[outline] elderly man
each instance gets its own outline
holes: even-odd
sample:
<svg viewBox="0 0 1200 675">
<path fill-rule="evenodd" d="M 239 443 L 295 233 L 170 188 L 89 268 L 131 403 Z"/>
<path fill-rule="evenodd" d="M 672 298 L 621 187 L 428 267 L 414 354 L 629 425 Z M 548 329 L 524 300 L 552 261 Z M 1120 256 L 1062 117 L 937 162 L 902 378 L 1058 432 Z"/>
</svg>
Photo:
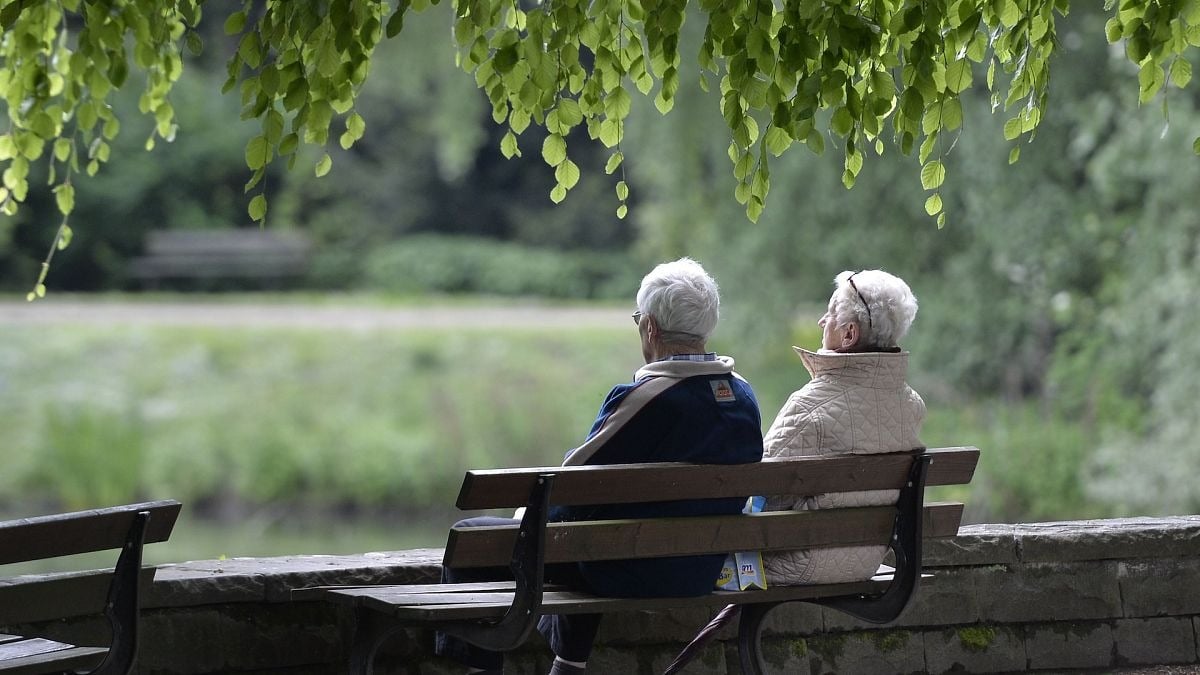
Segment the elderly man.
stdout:
<svg viewBox="0 0 1200 675">
<path fill-rule="evenodd" d="M 633 382 L 614 387 L 608 394 L 584 443 L 567 453 L 564 466 L 675 461 L 721 464 L 755 463 L 763 456 L 759 407 L 751 387 L 733 371 L 733 359 L 707 351 L 705 344 L 717 325 L 719 306 L 718 286 L 698 262 L 686 258 L 656 266 L 642 281 L 633 318 L 637 326 L 645 365 L 636 372 Z M 663 597 L 704 595 L 711 591 L 722 567 L 724 555 L 612 561 L 546 566 L 546 580 L 616 597 Z M 633 517 L 732 514 L 740 512 L 744 499 L 716 499 L 584 507 L 555 507 L 549 517 L 555 521 Z M 551 674 L 583 673 L 599 625 L 600 615 L 545 615 L 538 624 L 556 656 Z M 437 652 L 469 665 L 473 672 L 501 673 L 504 656 L 479 649 L 451 637 L 438 635 Z M 443 574 L 447 582 L 483 580 L 477 571 L 447 569 Z M 460 527 L 516 522 L 510 519 L 476 518 L 461 522 Z M 503 571 L 490 570 L 483 574 L 492 577 Z"/>
<path fill-rule="evenodd" d="M 796 348 L 812 379 L 790 396 L 764 438 L 765 456 L 776 457 L 853 453 L 862 454 L 902 451 L 923 447 L 918 436 L 926 411 L 922 398 L 905 383 L 908 354 L 897 346 L 915 319 L 918 301 L 902 279 L 881 270 L 839 273 L 826 313 L 817 321 L 822 330 L 822 348 L 817 352 Z M 885 547 L 851 547 L 765 554 L 764 562 L 768 583 L 779 585 L 848 582 L 871 578 L 884 558 Z M 839 506 L 895 504 L 896 491 L 871 491 L 810 496 L 769 496 L 765 510 L 810 509 Z"/>
</svg>

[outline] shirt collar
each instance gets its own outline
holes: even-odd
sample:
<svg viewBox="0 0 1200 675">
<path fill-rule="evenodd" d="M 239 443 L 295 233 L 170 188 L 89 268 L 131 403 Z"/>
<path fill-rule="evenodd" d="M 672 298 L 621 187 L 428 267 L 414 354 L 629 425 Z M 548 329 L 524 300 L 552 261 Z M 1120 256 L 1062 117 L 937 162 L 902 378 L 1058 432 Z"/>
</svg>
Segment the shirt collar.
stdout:
<svg viewBox="0 0 1200 675">
<path fill-rule="evenodd" d="M 656 361 L 683 361 L 708 362 L 717 360 L 717 354 L 714 352 L 706 352 L 708 353 L 688 354 L 677 354 L 659 359 Z"/>
</svg>

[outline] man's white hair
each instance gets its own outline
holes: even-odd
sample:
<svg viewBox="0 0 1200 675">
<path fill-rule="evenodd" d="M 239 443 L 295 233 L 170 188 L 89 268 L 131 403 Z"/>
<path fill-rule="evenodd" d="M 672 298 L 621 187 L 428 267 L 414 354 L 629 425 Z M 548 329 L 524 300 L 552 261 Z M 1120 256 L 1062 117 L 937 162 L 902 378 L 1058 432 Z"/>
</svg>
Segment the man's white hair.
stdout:
<svg viewBox="0 0 1200 675">
<path fill-rule="evenodd" d="M 896 348 L 911 326 L 918 309 L 918 302 L 907 284 L 900 278 L 881 270 L 864 270 L 859 272 L 843 271 L 835 277 L 835 318 L 840 325 L 852 320 L 859 326 L 862 337 L 861 344 L 866 348 L 885 349 Z"/>
<path fill-rule="evenodd" d="M 638 311 L 653 317 L 669 341 L 688 340 L 706 341 L 715 329 L 719 316 L 719 292 L 717 284 L 698 262 L 686 257 L 675 261 L 659 264 L 643 278 L 636 298 Z"/>
</svg>

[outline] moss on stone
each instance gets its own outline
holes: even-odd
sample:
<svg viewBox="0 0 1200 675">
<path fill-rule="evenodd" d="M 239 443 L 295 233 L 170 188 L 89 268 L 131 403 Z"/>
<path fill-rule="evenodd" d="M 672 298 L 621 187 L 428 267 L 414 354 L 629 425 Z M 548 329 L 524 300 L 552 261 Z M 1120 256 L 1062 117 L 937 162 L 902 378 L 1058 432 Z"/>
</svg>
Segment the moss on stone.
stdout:
<svg viewBox="0 0 1200 675">
<path fill-rule="evenodd" d="M 891 652 L 899 650 L 906 646 L 911 636 L 910 631 L 896 630 L 889 631 L 875 631 L 869 634 L 870 639 L 874 644 L 877 650 L 883 652 Z"/>
<path fill-rule="evenodd" d="M 995 629 L 987 626 L 973 626 L 961 628 L 956 631 L 957 635 L 962 646 L 969 651 L 979 653 L 986 651 L 995 641 L 997 633 Z"/>
<path fill-rule="evenodd" d="M 792 654 L 798 658 L 802 658 L 807 656 L 809 650 L 807 641 L 800 637 L 799 639 L 791 640 L 789 644 Z"/>
<path fill-rule="evenodd" d="M 832 635 L 825 635 L 812 638 L 809 645 L 811 650 L 821 656 L 833 661 L 843 656 L 848 638 L 845 634 L 836 634 Z"/>
</svg>

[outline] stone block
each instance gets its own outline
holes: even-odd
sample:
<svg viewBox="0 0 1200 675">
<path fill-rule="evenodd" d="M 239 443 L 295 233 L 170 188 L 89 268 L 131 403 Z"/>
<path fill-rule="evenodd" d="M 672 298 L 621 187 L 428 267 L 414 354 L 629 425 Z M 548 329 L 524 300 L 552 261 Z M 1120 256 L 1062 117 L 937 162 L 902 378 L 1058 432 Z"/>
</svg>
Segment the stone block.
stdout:
<svg viewBox="0 0 1200 675">
<path fill-rule="evenodd" d="M 1176 517 L 1148 517 L 1021 524 L 1014 527 L 1020 559 L 1025 562 L 1061 562 L 1145 557 L 1150 550 L 1155 557 L 1200 556 L 1200 516 L 1180 516 Z"/>
<path fill-rule="evenodd" d="M 926 663 L 929 673 L 967 672 L 972 673 L 1019 672 L 1026 669 L 1027 658 L 1023 632 L 1019 627 L 972 625 L 924 633 Z"/>
<path fill-rule="evenodd" d="M 1154 558 L 1121 562 L 1118 570 L 1123 606 L 1123 616 L 1127 618 L 1200 614 L 1200 559 L 1190 558 Z"/>
<path fill-rule="evenodd" d="M 325 585 L 352 585 L 436 583 L 440 577 L 442 549 L 417 549 L 408 551 L 381 552 L 358 555 L 311 555 L 196 561 L 160 566 L 144 603 L 145 607 L 165 607 L 262 601 L 288 602 L 292 589 Z"/>
<path fill-rule="evenodd" d="M 627 673 L 634 674 L 640 671 L 637 651 L 630 649 L 619 649 L 601 645 L 597 645 L 589 658 L 587 671 L 597 673 Z"/>
<path fill-rule="evenodd" d="M 682 675 L 723 675 L 728 674 L 725 644 L 719 641 L 714 641 L 703 648 L 698 655 L 679 671 Z M 639 661 L 644 664 L 648 664 L 648 669 L 641 672 L 662 673 L 667 667 L 678 655 L 680 649 L 646 648 L 641 648 Z M 736 668 L 732 673 L 740 673 Z M 592 670 L 589 663 L 588 671 Z"/>
<path fill-rule="evenodd" d="M 681 647 L 690 641 L 710 620 L 714 614 L 710 608 L 677 608 L 672 610 L 624 612 L 604 615 L 597 640 L 604 643 L 619 644 L 677 644 Z M 736 621 L 733 630 L 736 635 Z"/>
<path fill-rule="evenodd" d="M 923 545 L 923 565 L 930 568 L 960 566 L 975 566 L 1001 564 L 1012 564 L 1018 561 L 1013 525 L 986 524 L 988 525 L 971 525 L 960 527 L 958 535 L 952 538 L 926 540 Z"/>
<path fill-rule="evenodd" d="M 893 627 L 940 626 L 975 623 L 979 620 L 980 613 L 975 586 L 975 578 L 990 568 L 963 567 L 959 568 L 941 568 L 935 572 L 933 577 L 922 580 L 909 605 L 900 617 L 889 625 Z M 879 625 L 859 620 L 838 610 L 822 608 L 825 631 L 875 630 Z"/>
<path fill-rule="evenodd" d="M 1121 616 L 1121 600 L 1116 561 L 1093 561 L 1061 564 L 1047 563 L 1020 564 L 1011 568 L 996 566 L 977 569 L 976 589 L 981 621 L 985 623 L 1016 623 L 1092 619 L 1107 619 Z"/>
<path fill-rule="evenodd" d="M 810 645 L 813 638 L 780 637 L 778 638 L 763 638 L 761 645 L 761 654 L 768 673 L 783 673 L 799 675 L 808 675 L 812 673 L 810 661 L 812 656 Z M 741 673 L 737 644 L 734 640 L 728 653 L 731 657 L 728 668 L 730 673 Z"/>
<path fill-rule="evenodd" d="M 1113 630 L 1108 623 L 1090 622 L 1060 622 L 1051 624 L 1025 625 L 1025 642 L 1029 669 L 1057 669 L 1104 668 L 1112 665 L 1114 646 Z"/>
<path fill-rule="evenodd" d="M 1192 619 L 1188 617 L 1165 617 L 1144 619 L 1125 619 L 1114 622 L 1113 631 L 1117 649 L 1117 663 L 1121 665 L 1135 664 L 1158 665 L 1176 663 L 1192 663 L 1196 658 L 1196 642 Z"/>
<path fill-rule="evenodd" d="M 812 675 L 847 673 L 913 673 L 926 671 L 924 637 L 922 633 L 903 630 L 878 630 L 850 633 L 831 634 L 807 640 L 808 652 L 808 664 Z M 778 672 L 792 672 L 785 669 Z"/>
<path fill-rule="evenodd" d="M 196 673 L 219 672 L 337 663 L 343 660 L 346 634 L 328 607 L 305 604 L 276 607 L 278 611 L 264 612 L 260 606 L 238 604 L 216 607 L 160 610 L 143 613 L 142 621 L 143 635 L 139 650 L 139 666 L 149 672 L 169 674 L 179 672 Z"/>
<path fill-rule="evenodd" d="M 762 627 L 764 636 L 797 637 L 812 635 L 823 633 L 826 629 L 823 617 L 823 610 L 820 606 L 801 602 L 791 602 L 777 607 L 767 614 Z M 736 638 L 736 622 L 732 629 L 727 629 L 731 638 Z"/>
</svg>

